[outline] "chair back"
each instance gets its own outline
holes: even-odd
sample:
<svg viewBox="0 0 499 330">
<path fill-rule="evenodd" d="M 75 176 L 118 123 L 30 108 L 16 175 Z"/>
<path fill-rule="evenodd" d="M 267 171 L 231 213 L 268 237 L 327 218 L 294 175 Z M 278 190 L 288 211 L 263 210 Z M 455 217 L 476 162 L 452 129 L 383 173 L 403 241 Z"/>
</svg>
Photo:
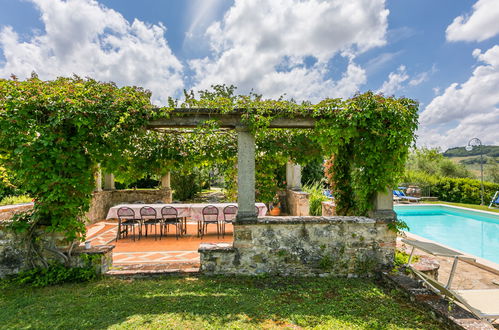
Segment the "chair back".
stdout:
<svg viewBox="0 0 499 330">
<path fill-rule="evenodd" d="M 205 206 L 202 211 L 203 221 L 209 220 L 213 221 L 218 220 L 219 211 L 218 208 L 212 205 L 207 205 L 209 206 Z"/>
<path fill-rule="evenodd" d="M 178 210 L 175 208 L 170 206 L 166 206 L 161 209 L 161 215 L 163 219 L 176 219 L 178 216 Z"/>
<path fill-rule="evenodd" d="M 132 208 L 126 207 L 120 207 L 117 212 L 117 215 L 120 220 L 123 219 L 134 219 L 135 217 L 135 213 Z"/>
<path fill-rule="evenodd" d="M 140 209 L 140 215 L 142 219 L 156 219 L 157 215 L 157 214 L 156 210 L 152 207 L 148 206 L 145 206 Z"/>
<path fill-rule="evenodd" d="M 229 205 L 225 207 L 224 206 L 223 213 L 224 219 L 225 221 L 229 220 L 234 220 L 236 216 L 238 211 L 238 207 L 234 205 Z"/>
</svg>

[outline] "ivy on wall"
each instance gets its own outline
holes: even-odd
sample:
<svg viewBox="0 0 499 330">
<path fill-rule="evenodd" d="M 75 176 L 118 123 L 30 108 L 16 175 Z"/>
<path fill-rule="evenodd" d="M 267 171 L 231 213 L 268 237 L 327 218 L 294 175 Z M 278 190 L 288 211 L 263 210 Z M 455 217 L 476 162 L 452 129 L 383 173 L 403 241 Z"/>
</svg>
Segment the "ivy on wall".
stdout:
<svg viewBox="0 0 499 330">
<path fill-rule="evenodd" d="M 150 120 L 179 115 L 174 109 L 211 109 L 214 115 L 238 112 L 256 138 L 257 189 L 260 201 L 271 201 L 278 187 L 285 183 L 276 181 L 276 174 L 289 159 L 302 165 L 319 157 L 331 159 L 326 169 L 332 186 L 340 214 L 364 214 L 368 211 L 373 195 L 391 185 L 402 169 L 417 126 L 417 103 L 411 99 L 386 97 L 369 92 L 357 95 L 348 100 L 327 99 L 315 104 L 309 102 L 299 103 L 285 99 L 268 100 L 257 94 L 236 95 L 234 86 L 214 86 L 212 91 L 186 92 L 184 101 L 170 99 L 168 106 L 159 108 L 151 105 L 149 92 L 137 87 L 118 87 L 114 84 L 76 77 L 43 81 L 34 76 L 26 81 L 0 80 L 0 149 L 5 167 L 15 174 L 17 180 L 36 200 L 31 222 L 18 222 L 17 229 L 22 231 L 35 224 L 44 224 L 50 230 L 63 232 L 69 240 L 83 237 L 85 228 L 81 220 L 88 207 L 94 184 L 94 172 L 98 163 L 106 170 L 132 180 L 145 174 L 163 174 L 169 170 L 180 167 L 208 166 L 216 163 L 226 176 L 234 179 L 237 154 L 236 132 L 219 129 L 216 121 L 211 121 L 193 130 L 179 129 L 165 131 L 144 129 Z M 269 125 L 275 118 L 296 118 L 305 116 L 316 118 L 316 129 L 270 129 Z"/>
</svg>

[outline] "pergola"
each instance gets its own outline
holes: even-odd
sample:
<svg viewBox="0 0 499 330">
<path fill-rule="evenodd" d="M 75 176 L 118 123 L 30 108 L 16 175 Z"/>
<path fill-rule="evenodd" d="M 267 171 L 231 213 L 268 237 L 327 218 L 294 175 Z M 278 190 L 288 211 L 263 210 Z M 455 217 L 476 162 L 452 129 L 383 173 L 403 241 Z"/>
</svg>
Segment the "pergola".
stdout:
<svg viewBox="0 0 499 330">
<path fill-rule="evenodd" d="M 256 216 L 255 207 L 255 139 L 247 127 L 242 120 L 243 111 L 240 109 L 236 109 L 230 113 L 222 113 L 218 109 L 180 108 L 176 108 L 170 114 L 170 118 L 160 119 L 150 122 L 147 128 L 152 129 L 179 128 L 190 128 L 197 127 L 207 121 L 212 120 L 216 120 L 221 128 L 234 129 L 237 131 L 238 155 L 238 161 L 237 165 L 238 171 L 238 209 L 237 222 L 242 223 L 255 220 Z M 269 128 L 310 129 L 315 127 L 316 119 L 311 117 L 303 116 L 298 116 L 293 118 L 277 118 L 271 121 Z M 299 178 L 296 172 L 293 176 Z"/>
</svg>

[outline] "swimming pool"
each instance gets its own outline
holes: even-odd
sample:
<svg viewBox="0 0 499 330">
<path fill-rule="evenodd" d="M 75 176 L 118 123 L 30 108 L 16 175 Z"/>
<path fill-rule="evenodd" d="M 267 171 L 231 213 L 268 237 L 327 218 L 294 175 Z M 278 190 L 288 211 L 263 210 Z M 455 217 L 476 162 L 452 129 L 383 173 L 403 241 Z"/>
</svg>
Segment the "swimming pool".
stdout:
<svg viewBox="0 0 499 330">
<path fill-rule="evenodd" d="M 481 212 L 475 212 L 468 209 L 459 208 L 440 205 L 422 205 L 418 206 L 410 205 L 396 205 L 394 209 L 399 219 L 405 221 L 410 228 L 409 232 L 462 251 L 494 262 L 499 264 L 499 214 L 492 214 Z"/>
</svg>

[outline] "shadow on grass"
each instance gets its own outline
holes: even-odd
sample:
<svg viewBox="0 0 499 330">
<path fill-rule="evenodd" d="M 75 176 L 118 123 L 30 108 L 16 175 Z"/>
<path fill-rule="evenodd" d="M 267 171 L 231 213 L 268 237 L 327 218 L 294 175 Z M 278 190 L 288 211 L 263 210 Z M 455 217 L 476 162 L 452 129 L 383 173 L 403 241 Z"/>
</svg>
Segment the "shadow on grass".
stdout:
<svg viewBox="0 0 499 330">
<path fill-rule="evenodd" d="M 84 284 L 75 284 L 41 289 L 19 288 L 7 288 L 0 299 L 0 327 L 13 328 L 103 328 L 114 327 L 137 328 L 251 328 L 296 326 L 305 327 L 388 328 L 423 328 L 434 329 L 440 326 L 427 314 L 416 309 L 393 292 L 385 292 L 372 281 L 363 279 L 275 278 L 218 277 L 214 278 L 170 278 L 156 280 L 137 280 L 131 281 L 110 279 Z"/>
</svg>

